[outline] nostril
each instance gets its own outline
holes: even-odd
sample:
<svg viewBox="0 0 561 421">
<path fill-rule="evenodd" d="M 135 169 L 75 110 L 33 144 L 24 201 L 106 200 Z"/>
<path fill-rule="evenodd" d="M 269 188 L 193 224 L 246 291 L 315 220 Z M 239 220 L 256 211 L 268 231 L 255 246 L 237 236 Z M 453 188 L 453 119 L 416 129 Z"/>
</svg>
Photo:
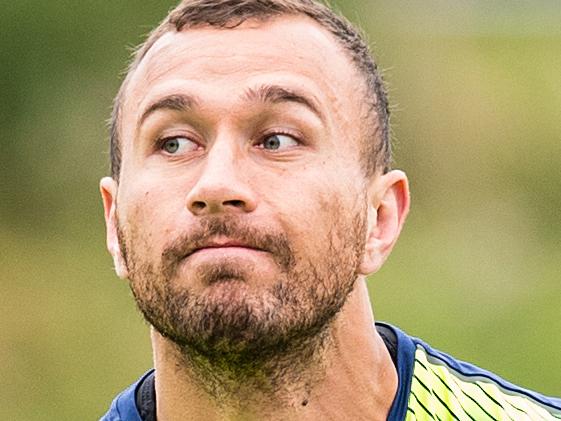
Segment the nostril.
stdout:
<svg viewBox="0 0 561 421">
<path fill-rule="evenodd" d="M 194 201 L 191 206 L 193 211 L 199 211 L 203 210 L 206 206 L 206 204 L 202 201 Z"/>
<path fill-rule="evenodd" d="M 228 205 L 239 208 L 243 208 L 245 205 L 244 206 L 244 201 L 240 200 L 229 200 L 224 202 L 224 205 Z"/>
</svg>

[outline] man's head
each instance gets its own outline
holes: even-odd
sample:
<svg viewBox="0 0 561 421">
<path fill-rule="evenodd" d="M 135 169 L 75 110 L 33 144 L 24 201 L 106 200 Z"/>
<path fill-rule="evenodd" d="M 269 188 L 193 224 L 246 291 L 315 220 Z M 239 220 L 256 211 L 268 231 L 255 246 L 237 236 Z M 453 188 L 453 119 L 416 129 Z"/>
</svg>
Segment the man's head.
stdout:
<svg viewBox="0 0 561 421">
<path fill-rule="evenodd" d="M 183 2 L 140 50 L 117 100 L 113 142 L 119 143 L 118 163 L 113 166 L 114 178 L 103 178 L 101 185 L 108 230 L 108 246 L 120 275 L 129 278 L 137 303 L 148 321 L 163 335 L 180 345 L 203 354 L 239 352 L 256 357 L 257 353 L 278 352 L 315 336 L 326 327 L 342 307 L 359 278 L 377 270 L 388 255 L 398 235 L 408 208 L 407 181 L 400 171 L 385 172 L 388 160 L 381 128 L 388 120 L 377 111 L 382 100 L 370 91 L 380 80 L 365 78 L 365 71 L 329 27 L 295 6 L 329 16 L 327 9 L 305 0 L 246 0 L 242 1 L 198 0 Z M 366 150 L 380 153 L 367 162 L 376 162 L 380 171 L 370 171 L 364 162 Z M 375 138 L 366 143 L 368 133 Z"/>
</svg>

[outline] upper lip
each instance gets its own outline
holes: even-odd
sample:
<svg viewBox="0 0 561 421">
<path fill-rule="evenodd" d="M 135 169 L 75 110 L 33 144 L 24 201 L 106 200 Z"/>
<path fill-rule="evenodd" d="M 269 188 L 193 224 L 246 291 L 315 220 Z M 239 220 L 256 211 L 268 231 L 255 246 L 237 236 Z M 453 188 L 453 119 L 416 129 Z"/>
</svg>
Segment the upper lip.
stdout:
<svg viewBox="0 0 561 421">
<path fill-rule="evenodd" d="M 231 239 L 213 239 L 201 243 L 194 246 L 187 254 L 188 256 L 202 249 L 209 248 L 219 248 L 238 247 L 242 247 L 261 251 L 265 251 L 262 249 L 254 246 L 242 241 Z"/>
</svg>

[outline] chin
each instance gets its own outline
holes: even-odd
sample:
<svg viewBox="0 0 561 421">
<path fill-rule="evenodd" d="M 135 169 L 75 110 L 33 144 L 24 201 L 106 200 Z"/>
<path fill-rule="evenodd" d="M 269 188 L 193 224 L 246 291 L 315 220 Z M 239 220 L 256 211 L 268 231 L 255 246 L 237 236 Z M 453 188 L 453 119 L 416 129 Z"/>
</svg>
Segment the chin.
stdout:
<svg viewBox="0 0 561 421">
<path fill-rule="evenodd" d="M 238 278 L 225 278 L 214 282 L 204 288 L 203 293 L 202 293 L 204 301 L 211 302 L 218 304 L 222 304 L 225 308 L 235 303 L 240 303 L 245 302 L 251 299 L 252 292 L 246 280 Z"/>
</svg>

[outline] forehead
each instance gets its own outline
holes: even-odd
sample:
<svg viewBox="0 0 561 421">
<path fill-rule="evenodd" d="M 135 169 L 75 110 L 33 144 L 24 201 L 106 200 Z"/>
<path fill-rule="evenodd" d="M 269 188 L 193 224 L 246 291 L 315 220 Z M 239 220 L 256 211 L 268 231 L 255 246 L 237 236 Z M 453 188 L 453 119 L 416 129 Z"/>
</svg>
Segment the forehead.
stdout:
<svg viewBox="0 0 561 421">
<path fill-rule="evenodd" d="M 233 29 L 216 28 L 208 26 L 165 33 L 150 49 L 130 79 L 123 111 L 126 119 L 134 116 L 135 112 L 155 97 L 174 93 L 178 90 L 195 90 L 204 97 L 217 98 L 224 102 L 238 97 L 244 89 L 265 83 L 273 83 L 303 89 L 323 103 L 336 118 L 346 117 L 341 112 L 357 115 L 357 109 L 351 109 L 361 103 L 362 83 L 352 62 L 332 35 L 313 20 L 304 16 L 283 16 L 262 21 L 250 20 Z"/>
</svg>

